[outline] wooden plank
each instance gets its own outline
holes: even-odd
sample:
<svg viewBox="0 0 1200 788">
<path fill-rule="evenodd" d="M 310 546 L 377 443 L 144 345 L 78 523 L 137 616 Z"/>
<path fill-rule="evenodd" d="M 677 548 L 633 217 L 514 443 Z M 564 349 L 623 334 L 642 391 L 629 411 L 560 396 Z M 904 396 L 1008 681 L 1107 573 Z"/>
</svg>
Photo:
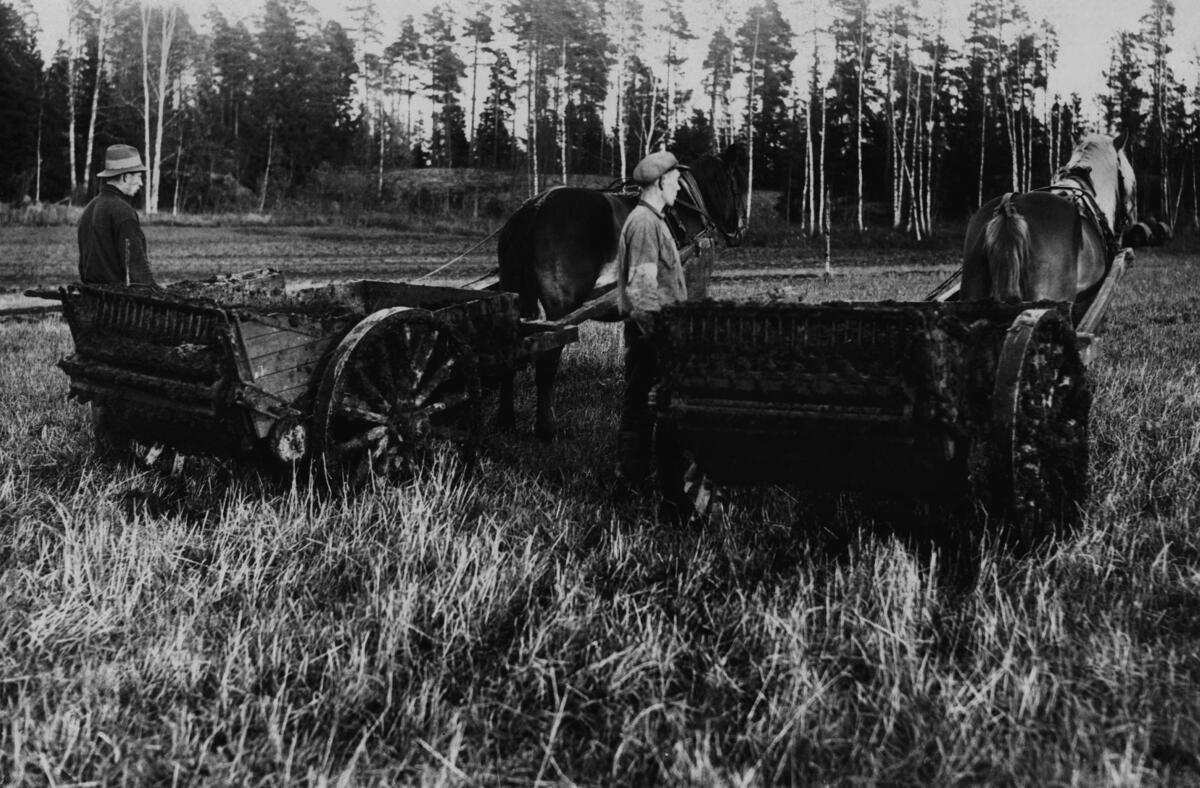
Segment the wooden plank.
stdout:
<svg viewBox="0 0 1200 788">
<path fill-rule="evenodd" d="M 292 401 L 301 393 L 307 390 L 311 383 L 316 364 L 314 363 L 285 370 L 280 370 L 256 379 L 253 383 L 264 391 L 288 402 Z"/>
<path fill-rule="evenodd" d="M 684 270 L 687 292 L 687 300 L 692 301 L 704 300 L 707 296 L 709 281 L 711 277 L 715 261 L 715 247 L 711 238 L 704 237 L 699 239 L 694 247 L 686 247 L 695 249 L 694 260 L 692 255 L 688 255 L 688 260 L 684 262 Z"/>
<path fill-rule="evenodd" d="M 1076 327 L 1077 333 L 1094 334 L 1102 323 L 1110 301 L 1128 266 L 1133 261 L 1133 251 L 1127 248 L 1119 251 L 1114 258 L 1104 282 Z"/>
<path fill-rule="evenodd" d="M 574 343 L 578 340 L 578 326 L 556 326 L 551 330 L 539 331 L 523 337 L 520 357 L 525 358 Z"/>
<path fill-rule="evenodd" d="M 617 310 L 617 283 L 613 281 L 594 289 L 582 306 L 553 322 L 560 326 L 574 326 L 591 319 L 614 318 Z M 687 245 L 680 250 L 681 263 L 685 268 L 685 278 L 689 269 L 694 266 L 692 260 L 700 254 L 699 267 L 693 275 L 695 279 L 695 286 L 692 279 L 687 279 L 689 300 L 696 300 L 706 297 L 708 281 L 711 277 L 712 264 L 715 259 L 715 250 L 711 240 L 703 237 L 698 244 Z M 701 291 L 696 299 L 691 298 L 693 285 Z"/>
<path fill-rule="evenodd" d="M 277 373 L 316 363 L 331 344 L 331 337 L 282 348 L 271 353 L 251 357 L 249 361 L 254 380 L 259 382 L 266 377 Z"/>
<path fill-rule="evenodd" d="M 257 360 L 296 348 L 310 348 L 314 346 L 328 344 L 329 336 L 314 337 L 309 334 L 287 329 L 268 327 L 270 329 L 249 337 L 245 331 L 242 336 L 248 360 L 254 369 L 258 368 Z"/>
<path fill-rule="evenodd" d="M 553 323 L 558 326 L 575 326 L 587 320 L 609 315 L 615 315 L 617 308 L 617 292 L 614 285 L 609 291 L 598 297 L 588 301 L 582 306 Z"/>
</svg>

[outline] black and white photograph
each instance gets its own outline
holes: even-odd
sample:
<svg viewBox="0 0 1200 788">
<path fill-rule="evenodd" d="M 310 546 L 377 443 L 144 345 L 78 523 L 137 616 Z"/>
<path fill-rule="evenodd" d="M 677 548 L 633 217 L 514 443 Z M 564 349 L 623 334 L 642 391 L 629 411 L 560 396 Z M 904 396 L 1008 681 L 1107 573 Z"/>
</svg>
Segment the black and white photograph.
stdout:
<svg viewBox="0 0 1200 788">
<path fill-rule="evenodd" d="M 1189 0 L 0 0 L 0 786 L 114 786 L 1153 786 L 1200 785 L 1200 2 Z"/>
</svg>

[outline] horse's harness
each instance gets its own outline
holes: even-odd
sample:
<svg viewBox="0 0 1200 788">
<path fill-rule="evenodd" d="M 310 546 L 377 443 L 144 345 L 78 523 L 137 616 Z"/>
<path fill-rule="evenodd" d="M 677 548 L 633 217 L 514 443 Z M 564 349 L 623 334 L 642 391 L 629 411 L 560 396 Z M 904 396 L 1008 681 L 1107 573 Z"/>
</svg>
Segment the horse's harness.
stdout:
<svg viewBox="0 0 1200 788">
<path fill-rule="evenodd" d="M 711 216 L 698 183 L 690 170 L 681 170 L 681 179 L 686 189 L 687 195 L 692 199 L 681 201 L 677 199 L 683 206 L 698 213 L 704 221 L 705 226 L 703 233 L 712 235 L 714 231 L 720 233 L 729 245 L 738 245 L 744 235 L 744 228 L 742 224 L 742 218 L 745 214 L 744 209 L 744 201 L 738 189 L 734 175 L 730 169 L 726 168 L 725 173 L 729 183 L 731 195 L 735 201 L 736 214 L 738 217 L 739 227 L 732 233 L 725 231 Z"/>
<path fill-rule="evenodd" d="M 1060 169 L 1055 175 L 1055 183 L 1050 185 L 1031 190 L 1031 192 L 1046 192 L 1069 200 L 1074 203 L 1082 219 L 1091 225 L 1103 241 L 1106 251 L 1106 268 L 1119 250 L 1119 240 L 1114 227 L 1110 227 L 1106 217 L 1095 196 L 1095 188 L 1091 181 L 1090 167 L 1083 165 Z M 1123 225 L 1129 216 L 1124 203 L 1125 187 L 1124 178 L 1118 161 L 1117 171 L 1118 183 L 1118 196 L 1115 219 L 1118 226 Z M 1084 185 L 1068 185 L 1061 182 L 1068 179 Z"/>
</svg>

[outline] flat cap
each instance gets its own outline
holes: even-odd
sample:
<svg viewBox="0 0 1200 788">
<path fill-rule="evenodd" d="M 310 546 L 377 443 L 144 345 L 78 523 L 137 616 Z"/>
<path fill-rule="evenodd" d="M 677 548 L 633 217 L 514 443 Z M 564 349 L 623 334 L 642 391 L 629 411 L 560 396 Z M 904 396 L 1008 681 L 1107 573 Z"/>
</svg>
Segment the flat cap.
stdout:
<svg viewBox="0 0 1200 788">
<path fill-rule="evenodd" d="M 633 180 L 640 185 L 649 185 L 653 183 L 660 177 L 673 169 L 686 170 L 690 168 L 680 164 L 674 154 L 667 151 L 657 151 L 646 156 L 635 167 L 632 176 Z"/>
</svg>

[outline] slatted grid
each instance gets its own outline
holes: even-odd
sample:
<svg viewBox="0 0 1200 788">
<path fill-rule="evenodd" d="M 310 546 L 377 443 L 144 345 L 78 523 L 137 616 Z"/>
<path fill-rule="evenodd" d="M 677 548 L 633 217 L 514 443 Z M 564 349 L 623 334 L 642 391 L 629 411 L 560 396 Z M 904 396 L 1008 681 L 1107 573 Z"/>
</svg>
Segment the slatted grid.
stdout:
<svg viewBox="0 0 1200 788">
<path fill-rule="evenodd" d="M 216 339 L 218 326 L 225 322 L 224 314 L 220 310 L 176 303 L 145 300 L 125 295 L 94 290 L 84 291 L 95 299 L 97 328 L 119 333 L 146 337 L 165 344 L 180 344 L 184 343 L 211 344 Z"/>
<path fill-rule="evenodd" d="M 707 309 L 703 311 L 687 311 L 685 320 L 675 336 L 679 346 L 709 345 L 738 352 L 748 346 L 776 351 L 835 349 L 839 355 L 857 349 L 875 353 L 888 354 L 900 351 L 908 340 L 908 331 L 922 323 L 918 314 L 905 314 L 898 311 L 856 315 L 852 309 L 842 314 L 834 312 L 802 312 L 766 309 L 754 312 Z"/>
</svg>

